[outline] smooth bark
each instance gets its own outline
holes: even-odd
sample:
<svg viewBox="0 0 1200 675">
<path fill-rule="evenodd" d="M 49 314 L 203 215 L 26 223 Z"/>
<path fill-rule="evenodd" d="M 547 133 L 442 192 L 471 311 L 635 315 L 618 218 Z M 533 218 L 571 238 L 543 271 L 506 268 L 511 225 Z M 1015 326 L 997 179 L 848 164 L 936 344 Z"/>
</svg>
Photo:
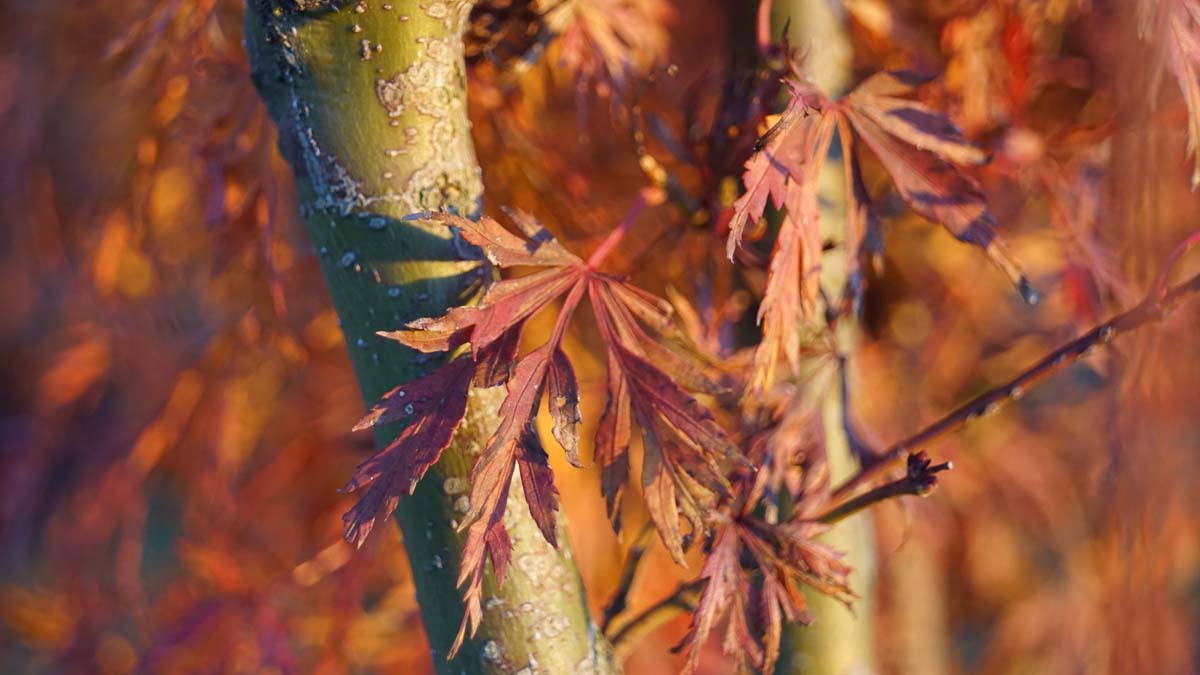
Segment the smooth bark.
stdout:
<svg viewBox="0 0 1200 675">
<path fill-rule="evenodd" d="M 820 539 L 845 554 L 843 561 L 853 568 L 849 585 L 859 597 L 855 602 L 853 612 L 833 598 L 814 591 L 805 592 L 813 623 L 807 626 L 787 625 L 776 674 L 864 675 L 877 672 L 873 624 L 876 565 L 874 533 L 870 513 L 860 513 L 839 522 Z M 775 3 L 772 24 L 778 34 L 790 18 L 790 41 L 805 53 L 805 69 L 814 82 L 830 96 L 839 96 L 849 87 L 853 53 L 842 9 L 824 0 L 795 0 Z M 844 414 L 840 378 L 833 374 L 822 383 L 813 383 L 817 399 L 811 404 L 821 412 L 831 485 L 838 485 L 859 468 L 845 433 Z M 820 178 L 822 240 L 841 242 L 845 238 L 845 201 L 842 157 L 830 156 Z M 821 264 L 821 283 L 829 297 L 839 297 L 847 274 L 839 252 L 825 255 Z M 856 317 L 846 316 L 839 319 L 836 338 L 839 351 L 849 357 L 854 353 L 860 333 Z"/>
<path fill-rule="evenodd" d="M 462 33 L 472 4 L 466 1 L 335 2 L 308 0 L 249 0 L 246 13 L 246 46 L 256 83 L 279 130 L 280 148 L 294 170 L 303 214 L 339 317 L 364 399 L 368 404 L 390 389 L 428 371 L 439 363 L 375 335 L 378 330 L 393 330 L 418 317 L 441 315 L 447 307 L 465 302 L 490 273 L 473 250 L 443 227 L 402 219 L 416 212 L 443 209 L 476 216 L 481 204 L 482 184 L 466 110 Z M 478 634 L 451 663 L 445 658 L 462 616 L 462 604 L 455 583 L 463 538 L 454 525 L 465 510 L 471 465 L 495 427 L 502 388 L 472 391 L 467 414 L 451 445 L 410 497 L 402 499 L 396 513 L 402 532 L 435 665 L 440 673 L 612 673 L 608 647 L 593 625 L 578 574 L 566 545 L 556 552 L 544 542 L 516 489 L 505 516 L 514 546 L 512 571 L 501 589 L 490 575 L 485 584 L 484 620 Z M 392 439 L 394 427 L 378 431 L 378 443 Z"/>
</svg>

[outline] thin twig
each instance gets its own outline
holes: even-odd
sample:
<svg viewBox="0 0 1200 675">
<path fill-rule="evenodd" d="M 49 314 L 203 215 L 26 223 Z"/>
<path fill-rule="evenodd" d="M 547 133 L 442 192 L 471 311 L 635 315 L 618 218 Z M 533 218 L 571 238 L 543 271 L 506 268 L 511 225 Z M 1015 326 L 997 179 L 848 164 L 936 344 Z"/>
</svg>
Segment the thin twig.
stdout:
<svg viewBox="0 0 1200 675">
<path fill-rule="evenodd" d="M 596 270 L 608 255 L 621 241 L 648 203 L 647 191 L 644 189 L 639 191 L 637 197 L 625 218 L 615 229 L 611 231 L 587 260 L 588 269 Z"/>
<path fill-rule="evenodd" d="M 937 486 L 936 474 L 952 468 L 949 462 L 933 466 L 924 452 L 910 456 L 906 476 L 848 501 L 814 520 L 830 525 L 856 512 L 888 498 L 904 495 L 927 495 Z M 631 619 L 615 632 L 608 631 L 608 623 L 612 618 L 606 609 L 604 630 L 615 650 L 620 653 L 633 642 L 660 626 L 680 611 L 695 611 L 697 596 L 707 581 L 704 577 L 679 585 L 674 592 Z M 632 566 L 627 562 L 621 587 L 627 591 L 627 578 L 632 578 L 632 570 L 636 568 L 636 562 Z M 618 597 L 624 604 L 624 596 L 619 593 Z"/>
<path fill-rule="evenodd" d="M 605 607 L 601 625 L 602 632 L 608 635 L 613 619 L 626 609 L 628 597 L 641 560 L 648 548 L 654 528 L 651 522 L 647 522 L 634 541 L 630 548 L 624 564 L 617 590 Z"/>
<path fill-rule="evenodd" d="M 928 496 L 937 484 L 936 474 L 954 468 L 950 461 L 933 466 L 924 451 L 909 456 L 908 470 L 905 476 L 877 487 L 839 504 L 812 520 L 831 526 L 847 517 L 887 499 L 903 496 Z"/>
<path fill-rule="evenodd" d="M 931 466 L 927 456 L 918 449 L 972 419 L 992 412 L 1009 401 L 1018 400 L 1029 387 L 1077 360 L 1098 345 L 1107 343 L 1117 336 L 1162 318 L 1187 295 L 1200 291 L 1200 273 L 1186 281 L 1152 297 L 1130 310 L 1117 316 L 1058 349 L 1012 380 L 981 395 L 901 442 L 890 447 L 873 462 L 834 491 L 835 499 L 853 494 L 859 487 L 881 476 L 899 459 L 908 456 L 909 470 L 906 476 L 845 501 L 814 519 L 830 525 L 885 499 L 903 495 L 926 495 L 936 484 L 936 473 L 952 468 L 949 462 Z M 700 578 L 679 585 L 674 592 L 631 619 L 614 632 L 605 632 L 618 655 L 627 650 L 639 638 L 651 632 L 682 611 L 694 611 L 698 595 L 708 579 Z"/>
<path fill-rule="evenodd" d="M 646 635 L 665 623 L 680 611 L 690 612 L 695 610 L 697 595 L 707 582 L 707 578 L 700 578 L 679 585 L 672 594 L 656 603 L 622 625 L 620 629 L 608 636 L 615 651 L 621 653 L 640 637 Z"/>
<path fill-rule="evenodd" d="M 1200 290 L 1200 273 L 1190 279 L 1163 292 L 1156 293 L 1128 311 L 1120 314 L 1054 351 L 1025 371 L 1008 382 L 982 394 L 909 437 L 889 447 L 833 491 L 833 500 L 847 498 L 866 484 L 883 476 L 901 459 L 973 419 L 993 413 L 1006 403 L 1020 399 L 1029 388 L 1054 373 L 1073 363 L 1099 345 L 1106 344 L 1119 335 L 1129 332 L 1141 326 L 1164 318 L 1172 308 L 1187 296 Z"/>
</svg>

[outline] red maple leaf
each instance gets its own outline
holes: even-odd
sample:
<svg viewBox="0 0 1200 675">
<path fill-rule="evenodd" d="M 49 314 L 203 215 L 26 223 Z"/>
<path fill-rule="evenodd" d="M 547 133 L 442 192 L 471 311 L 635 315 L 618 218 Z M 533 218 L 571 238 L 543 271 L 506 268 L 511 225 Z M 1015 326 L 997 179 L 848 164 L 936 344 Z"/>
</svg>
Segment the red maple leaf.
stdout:
<svg viewBox="0 0 1200 675">
<path fill-rule="evenodd" d="M 477 305 L 453 308 L 442 317 L 415 320 L 404 330 L 380 334 L 430 354 L 470 344 L 469 352 L 426 377 L 391 393 L 359 424 L 360 428 L 403 418 L 411 391 L 442 393 L 439 402 L 411 412 L 413 421 L 395 441 L 369 461 L 346 489 L 355 489 L 377 480 L 348 516 L 348 533 L 360 544 L 378 515 L 386 514 L 443 451 L 463 413 L 468 386 L 506 385 L 507 395 L 499 410 L 499 425 L 474 464 L 469 508 L 460 526 L 468 529 L 458 580 L 468 608 L 451 653 L 481 623 L 482 582 L 488 559 L 501 582 L 512 551 L 502 518 L 516 472 L 533 519 L 550 545 L 557 545 L 555 513 L 559 506 L 546 454 L 533 424 L 546 390 L 554 435 L 573 464 L 581 465 L 578 450 L 579 396 L 575 373 L 560 345 L 569 322 L 586 293 L 609 350 L 608 402 L 597 433 L 596 454 L 604 472 L 603 489 L 615 525 L 620 494 L 628 472 L 630 439 L 635 421 L 642 432 L 644 452 L 642 487 L 653 520 L 668 550 L 682 564 L 685 539 L 678 516 L 682 512 L 695 534 L 705 529 L 705 512 L 718 495 L 728 494 L 722 463 L 745 463 L 738 450 L 710 414 L 687 390 L 716 391 L 701 368 L 652 337 L 672 328 L 669 304 L 597 268 L 631 223 L 629 218 L 586 262 L 565 250 L 531 216 L 515 211 L 509 215 L 526 237 L 519 237 L 486 216 L 477 222 L 440 212 L 421 216 L 457 228 L 465 240 L 483 249 L 490 262 L 500 267 L 541 267 L 534 273 L 493 283 Z M 562 304 L 549 340 L 517 359 L 521 334 L 527 318 L 560 299 Z"/>
<path fill-rule="evenodd" d="M 719 534 L 700 577 L 707 581 L 692 618 L 690 630 L 677 648 L 689 647 L 688 660 L 683 673 L 692 674 L 698 665 L 700 650 L 717 624 L 727 618 L 722 646 L 725 653 L 763 672 L 772 672 L 780 649 L 783 621 L 807 623 L 809 619 L 800 585 L 804 584 L 849 604 L 853 596 L 848 587 L 849 570 L 832 549 L 813 540 L 825 527 L 814 522 L 798 521 L 770 525 L 747 512 L 729 522 Z"/>
<path fill-rule="evenodd" d="M 948 118 L 927 106 L 899 96 L 910 93 L 925 79 L 906 72 L 886 72 L 873 75 L 841 99 L 832 100 L 798 76 L 784 80 L 793 97 L 775 125 L 760 139 L 755 154 L 746 162 L 743 182 L 747 191 L 735 202 L 728 243 L 730 258 L 743 238 L 747 225 L 762 218 L 768 199 L 784 211 L 759 312 L 764 334 L 756 353 L 752 390 L 761 392 L 773 383 L 781 360 L 795 372 L 799 366 L 800 334 L 796 327 L 814 310 L 819 293 L 819 273 L 822 251 L 817 196 L 818 182 L 836 127 L 843 147 L 847 199 L 846 238 L 848 273 L 843 303 L 856 304 L 861 292 L 860 262 L 876 223 L 854 151 L 852 136 L 856 136 L 879 158 L 901 197 L 921 216 L 943 225 L 960 240 L 983 248 L 991 260 L 1011 278 L 1028 301 L 1036 303 L 1036 295 L 994 232 L 995 222 L 978 183 L 956 166 L 985 163 L 987 155 L 966 140 Z"/>
<path fill-rule="evenodd" d="M 342 491 L 347 493 L 370 485 L 352 509 L 344 517 L 346 540 L 361 546 L 373 528 L 378 517 L 393 512 L 401 495 L 412 493 L 417 483 L 450 443 L 455 429 L 463 417 L 474 364 L 470 357 L 462 357 L 425 376 L 391 391 L 355 426 L 356 430 L 407 419 L 407 424 L 394 440 L 358 467 L 354 475 Z"/>
</svg>

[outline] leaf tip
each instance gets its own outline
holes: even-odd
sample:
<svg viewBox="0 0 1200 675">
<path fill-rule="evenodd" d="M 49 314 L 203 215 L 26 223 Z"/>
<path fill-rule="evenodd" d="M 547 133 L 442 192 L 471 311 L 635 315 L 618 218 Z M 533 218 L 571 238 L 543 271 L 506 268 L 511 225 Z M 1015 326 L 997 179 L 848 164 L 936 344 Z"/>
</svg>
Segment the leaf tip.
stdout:
<svg viewBox="0 0 1200 675">
<path fill-rule="evenodd" d="M 350 514 L 346 514 L 343 535 L 343 540 L 350 544 L 356 549 L 361 549 L 369 535 L 373 525 L 373 521 L 361 522 Z"/>
<path fill-rule="evenodd" d="M 1024 301 L 1031 306 L 1035 306 L 1039 304 L 1041 297 L 1030 281 L 1026 277 L 1021 276 L 1018 282 L 1018 290 Z"/>
<path fill-rule="evenodd" d="M 1016 287 L 1024 302 L 1031 306 L 1036 306 L 1042 298 L 1033 285 L 1024 274 L 1020 266 L 1007 252 L 998 238 L 993 240 L 985 246 L 985 252 L 988 256 L 1009 278 Z"/>
<path fill-rule="evenodd" d="M 357 476 L 356 476 L 350 480 L 342 487 L 337 490 L 338 494 L 349 494 L 355 491 L 361 486 L 358 480 Z M 347 513 L 345 517 L 349 518 L 351 514 Z"/>
<path fill-rule="evenodd" d="M 457 655 L 465 639 L 467 630 L 467 617 L 464 616 L 456 637 L 446 657 L 447 662 L 452 661 Z"/>
</svg>

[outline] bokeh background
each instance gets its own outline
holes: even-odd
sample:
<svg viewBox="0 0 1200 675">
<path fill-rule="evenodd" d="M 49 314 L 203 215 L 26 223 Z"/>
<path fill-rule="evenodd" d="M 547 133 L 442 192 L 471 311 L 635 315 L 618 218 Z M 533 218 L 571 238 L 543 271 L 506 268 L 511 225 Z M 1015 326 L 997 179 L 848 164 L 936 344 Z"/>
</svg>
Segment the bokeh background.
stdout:
<svg viewBox="0 0 1200 675">
<path fill-rule="evenodd" d="M 342 542 L 340 517 L 351 501 L 336 491 L 370 450 L 370 438 L 348 432 L 363 409 L 271 125 L 251 86 L 241 42 L 241 0 L 6 2 L 0 37 L 0 669 L 4 673 L 421 673 L 431 669 L 399 532 L 389 527 L 358 553 Z M 861 352 L 853 357 L 855 414 L 875 438 L 898 440 L 1141 297 L 1175 244 L 1197 228 L 1198 196 L 1188 189 L 1187 109 L 1172 76 L 1161 69 L 1161 37 L 1138 28 L 1133 2 L 984 0 L 848 0 L 840 6 L 853 42 L 855 73 L 918 65 L 944 74 L 924 95 L 995 155 L 980 175 L 1008 240 L 1045 297 L 1039 307 L 1026 307 L 977 252 L 906 212 L 879 171 L 867 172 L 885 215 L 885 257 L 870 281 Z M 880 579 L 874 621 L 881 671 L 891 673 L 1191 673 L 1200 635 L 1200 299 L 1096 352 L 1008 407 L 929 449 L 957 465 L 933 495 L 875 509 Z M 618 222 L 644 179 L 629 131 L 629 103 L 655 64 L 679 66 L 646 90 L 645 105 L 680 137 L 711 122 L 733 51 L 727 1 L 577 0 L 566 29 L 536 57 L 481 59 L 472 70 L 472 107 L 489 208 L 506 203 L 533 211 L 570 245 L 585 248 Z M 641 284 L 690 296 L 707 317 L 736 319 L 762 272 L 739 279 L 719 264 L 720 238 L 664 207 L 643 218 L 625 263 Z M 594 473 L 555 464 L 581 571 L 597 611 L 616 586 L 623 548 L 605 522 Z M 580 333 L 569 342 L 584 388 L 584 418 L 593 424 L 604 401 L 594 337 Z M 669 648 L 687 628 L 681 617 L 632 653 L 628 672 L 658 673 L 679 667 Z M 684 573 L 652 549 L 631 600 L 642 607 L 667 594 Z M 714 181 L 674 159 L 661 134 L 651 150 L 688 187 Z M 709 672 L 727 672 L 714 647 Z"/>
</svg>

